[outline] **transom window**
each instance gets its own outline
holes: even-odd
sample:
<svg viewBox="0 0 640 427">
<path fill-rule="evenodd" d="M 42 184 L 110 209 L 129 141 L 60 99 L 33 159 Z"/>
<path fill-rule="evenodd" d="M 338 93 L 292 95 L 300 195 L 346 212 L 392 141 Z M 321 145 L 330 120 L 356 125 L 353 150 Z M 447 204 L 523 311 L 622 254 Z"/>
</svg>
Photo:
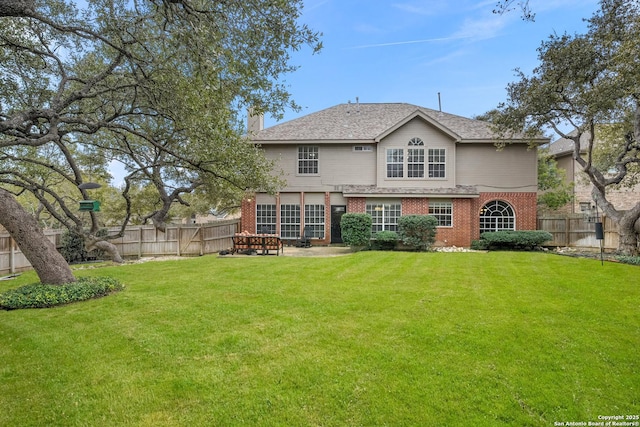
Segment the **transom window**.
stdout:
<svg viewBox="0 0 640 427">
<path fill-rule="evenodd" d="M 392 231 L 398 231 L 397 221 L 401 215 L 401 203 L 368 203 L 366 206 L 366 211 L 372 218 L 372 233 L 374 233 L 385 230 Z"/>
<path fill-rule="evenodd" d="M 408 144 L 410 146 L 424 146 L 424 142 L 419 138 L 415 137 L 411 139 Z"/>
<path fill-rule="evenodd" d="M 452 202 L 448 201 L 439 201 L 437 202 L 429 201 L 429 215 L 432 215 L 437 218 L 438 222 L 438 226 L 445 227 L 452 227 Z"/>
<path fill-rule="evenodd" d="M 305 236 L 310 235 L 311 238 L 323 239 L 325 235 L 325 207 L 321 203 L 316 205 L 305 205 L 305 215 L 304 222 Z"/>
<path fill-rule="evenodd" d="M 298 146 L 298 174 L 319 174 L 319 151 L 317 146 Z"/>
<path fill-rule="evenodd" d="M 296 239 L 300 236 L 300 205 L 292 204 L 283 204 L 280 209 L 281 213 L 281 238 Z"/>
<path fill-rule="evenodd" d="M 265 234 L 276 234 L 276 204 L 257 204 L 256 207 L 256 229 L 258 233 Z"/>
<path fill-rule="evenodd" d="M 488 203 L 483 206 L 480 213 L 480 233 L 487 232 L 491 232 L 505 230 L 515 230 L 515 216 L 513 208 L 507 203 L 503 201 L 496 200 Z"/>
<path fill-rule="evenodd" d="M 429 178 L 445 178 L 446 154 L 446 149 L 428 149 L 428 173 Z"/>
</svg>

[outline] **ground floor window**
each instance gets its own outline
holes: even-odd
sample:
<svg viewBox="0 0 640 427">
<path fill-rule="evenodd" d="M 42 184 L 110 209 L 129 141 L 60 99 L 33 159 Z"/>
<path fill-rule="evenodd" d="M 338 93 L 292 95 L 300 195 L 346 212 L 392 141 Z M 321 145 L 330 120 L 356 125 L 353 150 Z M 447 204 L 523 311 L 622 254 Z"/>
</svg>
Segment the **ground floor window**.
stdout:
<svg viewBox="0 0 640 427">
<path fill-rule="evenodd" d="M 288 239 L 295 239 L 300 237 L 300 205 L 290 204 L 283 204 L 281 207 L 281 237 Z"/>
<path fill-rule="evenodd" d="M 276 204 L 258 204 L 256 207 L 256 229 L 258 233 L 267 234 L 276 234 Z"/>
<path fill-rule="evenodd" d="M 313 238 L 324 239 L 325 235 L 325 209 L 324 205 L 318 204 L 316 205 L 305 205 L 305 213 L 304 222 L 305 236 L 309 236 Z"/>
<path fill-rule="evenodd" d="M 429 201 L 429 214 L 437 218 L 438 222 L 438 226 L 445 227 L 452 227 L 452 202 L 448 201 Z"/>
<path fill-rule="evenodd" d="M 495 200 L 488 203 L 483 206 L 480 213 L 480 233 L 507 230 L 515 230 L 515 216 L 513 208 L 507 202 Z"/>
<path fill-rule="evenodd" d="M 398 219 L 401 215 L 401 203 L 367 203 L 365 212 L 372 216 L 372 234 L 381 231 L 397 231 L 398 229 L 397 225 Z"/>
</svg>

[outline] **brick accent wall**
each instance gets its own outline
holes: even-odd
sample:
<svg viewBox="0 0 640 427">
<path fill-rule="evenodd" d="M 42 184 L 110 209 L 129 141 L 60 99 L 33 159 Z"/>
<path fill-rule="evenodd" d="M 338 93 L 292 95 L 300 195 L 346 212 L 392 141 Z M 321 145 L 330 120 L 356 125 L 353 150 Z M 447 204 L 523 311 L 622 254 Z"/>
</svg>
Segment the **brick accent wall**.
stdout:
<svg viewBox="0 0 640 427">
<path fill-rule="evenodd" d="M 347 213 L 366 213 L 366 198 L 348 198 L 347 201 Z"/>
<path fill-rule="evenodd" d="M 401 200 L 402 206 L 402 215 L 427 215 L 429 210 L 429 198 L 404 198 Z"/>
<path fill-rule="evenodd" d="M 242 232 L 246 231 L 250 233 L 256 233 L 256 197 L 251 198 L 243 198 L 241 205 L 241 216 L 240 229 Z"/>
<path fill-rule="evenodd" d="M 436 237 L 436 246 L 447 246 L 470 247 L 472 240 L 479 239 L 479 214 L 482 207 L 487 203 L 494 200 L 501 200 L 508 203 L 514 208 L 516 230 L 535 230 L 537 226 L 537 194 L 529 192 L 489 192 L 480 194 L 479 198 L 467 199 L 453 199 L 453 227 L 438 227 Z M 242 201 L 242 207 L 241 230 L 254 233 L 256 228 L 256 199 L 253 197 Z M 428 214 L 429 198 L 402 198 L 402 215 L 421 214 Z M 331 240 L 331 222 L 330 193 L 326 192 L 324 197 L 325 207 L 325 240 L 314 240 L 314 244 L 329 244 Z M 366 213 L 366 198 L 349 197 L 347 201 L 347 213 Z M 277 217 L 279 233 L 279 208 Z"/>
<path fill-rule="evenodd" d="M 530 192 L 497 192 L 495 193 L 481 193 L 479 198 L 475 199 L 475 203 L 472 209 L 475 217 L 478 218 L 480 210 L 486 203 L 495 200 L 501 200 L 507 202 L 514 208 L 515 214 L 515 226 L 517 230 L 535 230 L 537 226 L 537 194 Z M 472 231 L 472 239 L 479 239 L 479 221 L 474 221 Z"/>
</svg>

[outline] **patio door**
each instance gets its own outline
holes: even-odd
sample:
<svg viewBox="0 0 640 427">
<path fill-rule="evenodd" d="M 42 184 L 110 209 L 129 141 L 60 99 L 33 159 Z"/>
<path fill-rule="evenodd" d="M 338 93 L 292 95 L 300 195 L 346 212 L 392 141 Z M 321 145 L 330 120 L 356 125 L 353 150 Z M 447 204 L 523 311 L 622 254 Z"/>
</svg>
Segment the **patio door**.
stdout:
<svg viewBox="0 0 640 427">
<path fill-rule="evenodd" d="M 340 224 L 341 218 L 344 213 L 346 213 L 346 205 L 331 205 L 331 243 L 342 243 L 341 229 Z"/>
</svg>

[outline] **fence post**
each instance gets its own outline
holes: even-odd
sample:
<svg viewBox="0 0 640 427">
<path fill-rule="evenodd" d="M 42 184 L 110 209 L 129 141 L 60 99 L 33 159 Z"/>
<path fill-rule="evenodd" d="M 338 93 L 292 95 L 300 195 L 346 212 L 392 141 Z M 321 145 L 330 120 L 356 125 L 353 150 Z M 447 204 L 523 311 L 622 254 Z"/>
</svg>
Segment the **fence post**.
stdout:
<svg viewBox="0 0 640 427">
<path fill-rule="evenodd" d="M 571 242 L 570 238 L 571 234 L 570 232 L 571 222 L 568 216 L 566 217 L 565 218 L 565 243 L 567 247 L 571 246 Z"/>
<path fill-rule="evenodd" d="M 179 257 L 181 256 L 180 252 L 181 234 L 181 227 L 182 226 L 178 225 L 176 234 L 177 238 L 177 256 Z"/>
<path fill-rule="evenodd" d="M 10 256 L 9 260 L 10 268 L 10 274 L 14 274 L 15 272 L 15 242 L 11 236 L 9 240 L 10 246 Z"/>
<path fill-rule="evenodd" d="M 198 230 L 200 235 L 200 256 L 202 256 L 204 254 L 205 244 L 204 240 L 205 236 L 203 227 L 201 225 Z"/>
<path fill-rule="evenodd" d="M 142 226 L 139 226 L 139 231 L 138 235 L 139 235 L 138 254 L 139 259 L 142 258 L 143 237 L 143 230 Z"/>
</svg>

